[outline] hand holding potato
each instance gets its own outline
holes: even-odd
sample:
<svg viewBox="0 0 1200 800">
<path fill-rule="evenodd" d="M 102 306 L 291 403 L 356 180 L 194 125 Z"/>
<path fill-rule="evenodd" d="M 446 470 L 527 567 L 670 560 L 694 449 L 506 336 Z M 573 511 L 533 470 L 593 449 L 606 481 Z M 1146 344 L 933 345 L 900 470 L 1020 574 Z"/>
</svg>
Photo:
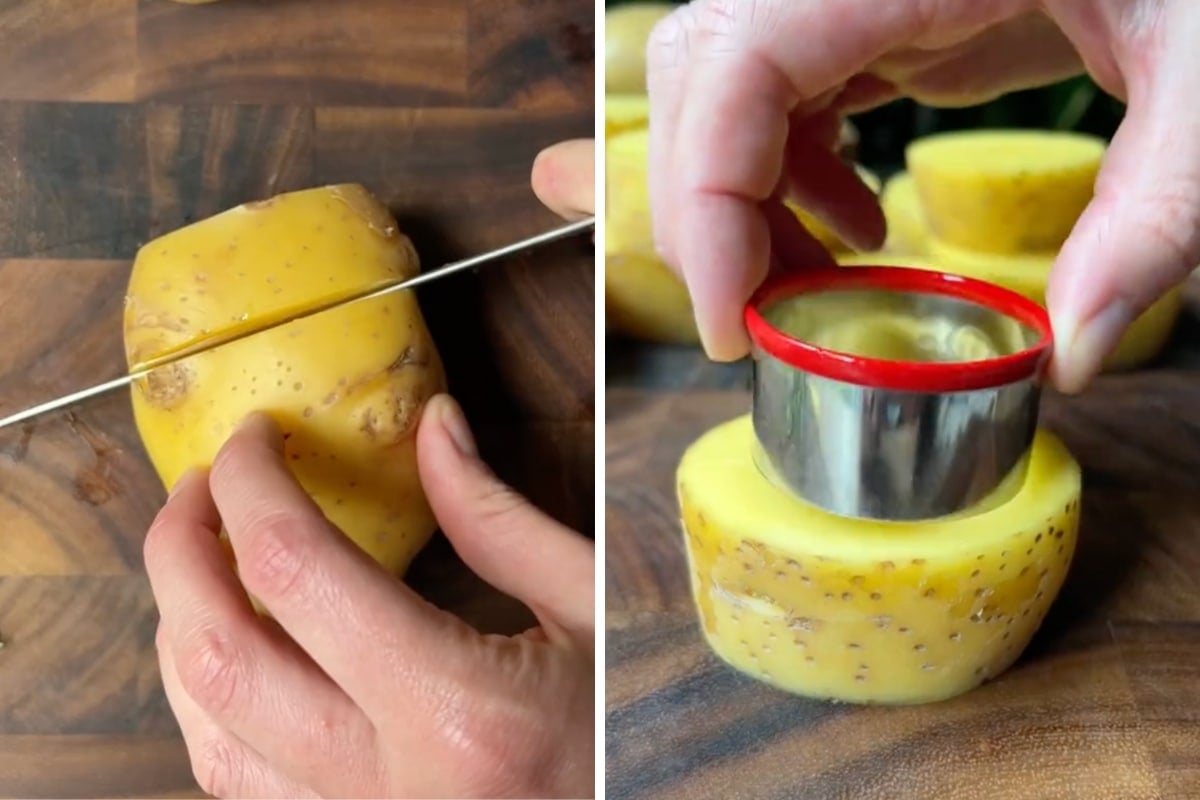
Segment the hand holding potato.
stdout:
<svg viewBox="0 0 1200 800">
<path fill-rule="evenodd" d="M 687 281 L 707 351 L 716 359 L 734 359 L 746 354 L 748 343 L 741 321 L 742 306 L 774 261 L 783 264 L 812 262 L 817 245 L 792 215 L 782 213 L 784 198 L 797 199 L 856 246 L 870 250 L 882 244 L 884 224 L 876 198 L 831 151 L 840 116 L 904 95 L 938 105 L 965 105 L 1088 70 L 1107 91 L 1128 101 L 1130 111 L 1107 155 L 1091 200 L 1057 259 L 1048 299 L 1057 339 L 1054 377 L 1061 390 L 1078 391 L 1088 382 L 1130 321 L 1189 273 L 1200 257 L 1200 110 L 1185 101 L 1199 61 L 1193 43 L 1200 32 L 1200 10 L 1183 0 L 1106 0 L 1092 4 L 1068 0 L 950 3 L 909 0 L 886 4 L 857 0 L 834 4 L 811 0 L 695 0 L 660 23 L 650 39 L 647 82 L 651 101 L 651 195 L 656 241 L 663 256 Z"/>
<path fill-rule="evenodd" d="M 146 565 L 161 616 L 156 640 L 164 684 L 202 788 L 218 797 L 566 797 L 591 796 L 594 770 L 594 545 L 538 511 L 498 480 L 479 458 L 470 430 L 456 403 L 443 393 L 426 401 L 414 439 L 423 497 L 391 493 L 428 506 L 465 564 L 494 587 L 526 603 L 540 625 L 514 637 L 484 635 L 424 601 L 395 577 L 416 549 L 394 563 L 371 547 L 371 537 L 343 535 L 286 459 L 283 431 L 265 414 L 251 414 L 224 443 L 209 469 L 191 469 L 177 481 L 145 540 Z M 568 218 L 593 212 L 592 143 L 578 140 L 552 147 L 539 157 L 533 175 L 534 190 L 546 204 Z M 340 412 L 331 404 L 317 421 L 331 426 Z M 406 460 L 408 453 L 395 451 L 386 458 Z M 362 529 L 362 519 L 350 515 L 346 521 Z"/>
<path fill-rule="evenodd" d="M 194 471 L 181 478 L 145 540 L 147 567 L 161 614 L 157 642 L 167 696 L 184 734 L 202 788 L 218 797 L 581 796 L 592 787 L 593 651 L 592 546 L 501 486 L 477 457 L 469 430 L 454 402 L 442 394 L 428 404 L 417 435 L 422 477 L 442 528 L 466 563 L 492 584 L 525 602 L 537 615 L 541 626 L 514 637 L 482 636 L 455 617 L 424 602 L 335 529 L 290 475 L 283 459 L 281 433 L 267 416 L 253 416 L 229 439 L 209 473 Z M 246 588 L 267 608 L 278 624 L 256 615 L 217 537 L 224 523 Z"/>
</svg>

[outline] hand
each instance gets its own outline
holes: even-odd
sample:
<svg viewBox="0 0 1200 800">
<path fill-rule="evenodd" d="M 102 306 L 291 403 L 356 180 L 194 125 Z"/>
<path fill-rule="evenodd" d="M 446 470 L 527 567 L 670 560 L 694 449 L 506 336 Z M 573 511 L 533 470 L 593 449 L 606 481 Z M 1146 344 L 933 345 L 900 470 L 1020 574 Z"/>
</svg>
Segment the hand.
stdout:
<svg viewBox="0 0 1200 800">
<path fill-rule="evenodd" d="M 781 205 L 787 192 L 861 249 L 876 248 L 884 239 L 885 223 L 873 194 L 830 152 L 840 115 L 877 105 L 901 94 L 948 106 L 971 103 L 1069 76 L 1084 66 L 1104 89 L 1128 102 L 1128 114 L 1110 147 L 1091 203 L 1058 257 L 1047 298 L 1056 335 L 1054 380 L 1063 391 L 1082 390 L 1130 322 L 1200 262 L 1200 104 L 1191 102 L 1193 77 L 1200 72 L 1200 9 L 1191 0 L 898 0 L 882 3 L 871 0 L 696 0 L 659 24 L 648 47 L 648 88 L 651 99 L 650 188 L 657 247 L 688 284 L 706 349 L 712 358 L 731 361 L 747 353 L 748 341 L 741 320 L 742 306 L 772 267 L 830 262 L 830 257 Z"/>
<path fill-rule="evenodd" d="M 327 521 L 286 470 L 279 431 L 267 416 L 253 416 L 228 440 L 209 473 L 193 472 L 180 480 L 146 537 L 146 565 L 161 615 L 156 643 L 168 701 L 180 724 L 201 788 L 219 797 L 538 796 L 590 796 L 593 784 L 594 650 L 594 547 L 589 541 L 549 519 L 498 481 L 479 458 L 469 429 L 454 401 L 441 395 L 427 404 L 417 436 L 421 478 L 443 531 L 467 565 L 499 590 L 523 600 L 541 625 L 514 638 L 480 634 L 455 617 L 434 607 L 376 565 Z M 268 608 L 275 622 L 256 616 L 217 536 L 225 525 L 243 585 Z"/>
<path fill-rule="evenodd" d="M 531 177 L 532 188 L 540 200 L 551 209 L 568 220 L 582 219 L 595 213 L 595 187 L 594 176 L 595 142 L 589 138 L 562 142 L 544 149 L 535 160 Z"/>
</svg>

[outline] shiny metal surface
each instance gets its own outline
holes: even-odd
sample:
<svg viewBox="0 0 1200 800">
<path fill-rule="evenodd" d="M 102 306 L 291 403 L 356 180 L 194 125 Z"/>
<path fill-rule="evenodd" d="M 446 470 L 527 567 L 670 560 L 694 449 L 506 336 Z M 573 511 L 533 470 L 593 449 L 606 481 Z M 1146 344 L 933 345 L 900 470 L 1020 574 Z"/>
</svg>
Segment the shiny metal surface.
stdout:
<svg viewBox="0 0 1200 800">
<path fill-rule="evenodd" d="M 807 501 L 838 515 L 898 521 L 926 519 L 954 514 L 984 499 L 1019 465 L 1032 442 L 1036 427 L 1040 388 L 1035 378 L 980 390 L 926 394 L 862 386 L 809 374 L 755 349 L 753 417 L 764 472 Z M 872 338 L 869 348 L 918 353 L 922 360 L 948 362 L 978 359 L 981 340 L 987 353 L 1004 355 L 1027 346 L 1033 334 L 998 312 L 954 298 L 863 291 L 851 299 L 852 314 L 844 302 L 824 305 L 841 311 L 822 320 L 819 303 L 806 296 L 782 302 L 767 316 L 786 333 L 826 347 L 834 324 L 850 326 L 842 341 L 854 344 L 854 326 L 869 326 L 883 318 L 868 313 L 883 308 L 893 341 Z M 971 342 L 966 352 L 959 352 L 954 342 Z M 895 341 L 906 334 L 915 337 L 912 342 Z"/>
</svg>

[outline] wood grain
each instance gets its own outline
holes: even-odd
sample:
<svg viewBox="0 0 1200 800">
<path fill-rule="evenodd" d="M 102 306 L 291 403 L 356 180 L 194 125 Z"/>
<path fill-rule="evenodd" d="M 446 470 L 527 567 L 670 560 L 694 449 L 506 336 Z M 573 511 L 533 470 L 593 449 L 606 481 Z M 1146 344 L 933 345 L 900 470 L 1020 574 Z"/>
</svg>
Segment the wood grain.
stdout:
<svg viewBox="0 0 1200 800">
<path fill-rule="evenodd" d="M 818 702 L 779 693 L 724 666 L 703 643 L 693 611 L 674 494 L 674 472 L 684 449 L 711 425 L 749 411 L 747 365 L 711 365 L 693 350 L 609 341 L 606 444 L 607 772 L 609 798 L 1153 798 L 1200 797 L 1200 502 L 1200 385 L 1195 377 L 1200 366 L 1200 286 L 1189 288 L 1190 309 L 1162 363 L 1135 373 L 1103 377 L 1088 393 L 1074 398 L 1046 397 L 1042 422 L 1062 435 L 1085 469 L 1083 516 L 1078 554 L 1062 593 L 1029 649 L 1011 671 L 976 691 L 947 702 L 911 708 L 869 708 Z"/>
<path fill-rule="evenodd" d="M 161 0 L 12 0 L 0 5 L 0 310 L 0 415 L 121 373 L 121 315 L 130 259 L 151 238 L 239 203 L 322 183 L 362 181 L 389 203 L 428 267 L 559 224 L 535 199 L 527 183 L 533 156 L 546 143 L 592 132 L 593 63 L 578 39 L 589 36 L 593 5 L 575 0 L 448 0 L 229 0 L 197 7 Z M 0 778 L 0 797 L 201 796 L 161 688 L 152 639 L 158 616 L 143 572 L 143 535 L 165 496 L 136 435 L 127 395 L 117 393 L 26 427 L 0 431 Z M 421 292 L 421 303 L 486 458 L 503 477 L 561 521 L 591 534 L 594 508 L 593 250 L 577 241 Z M 408 581 L 433 602 L 486 631 L 516 632 L 531 624 L 528 610 L 471 575 L 439 534 L 413 566 Z"/>
<path fill-rule="evenodd" d="M 8 99 L 107 102 L 131 101 L 135 98 L 137 65 L 129 56 L 137 48 L 136 15 L 137 0 L 92 0 L 82 3 L 77 0 L 6 0 L 0 7 L 0 97 Z"/>
</svg>

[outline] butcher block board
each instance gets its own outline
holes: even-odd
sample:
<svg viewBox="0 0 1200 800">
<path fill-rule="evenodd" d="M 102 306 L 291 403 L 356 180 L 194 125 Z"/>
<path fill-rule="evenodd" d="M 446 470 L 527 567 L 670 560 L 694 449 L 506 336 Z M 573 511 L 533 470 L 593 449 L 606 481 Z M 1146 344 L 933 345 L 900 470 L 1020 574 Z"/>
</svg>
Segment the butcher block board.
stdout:
<svg viewBox="0 0 1200 800">
<path fill-rule="evenodd" d="M 560 223 L 529 191 L 531 160 L 545 144 L 593 133 L 593 4 L 577 0 L 229 0 L 199 7 L 154 0 L 13 0 L 0 4 L 0 393 L 0 415 L 119 374 L 123 368 L 120 321 L 129 264 L 140 243 L 231 206 L 282 191 L 338 182 L 361 182 L 391 206 L 428 267 L 514 241 Z M 157 616 L 140 557 L 143 535 L 165 495 L 136 438 L 127 394 L 118 393 L 26 428 L 0 431 L 0 783 L 2 797 L 198 796 L 187 757 L 161 688 L 153 642 Z M 578 240 L 419 291 L 421 300 L 459 397 L 495 470 L 558 518 L 589 534 L 593 525 L 594 288 L 591 243 Z M 438 538 L 413 568 L 412 582 L 436 602 L 491 630 L 521 629 L 529 614 L 472 577 Z"/>
<path fill-rule="evenodd" d="M 782 693 L 732 671 L 707 650 L 692 608 L 673 482 L 676 465 L 685 448 L 712 425 L 749 411 L 748 367 L 710 364 L 694 350 L 609 342 L 606 415 L 607 788 L 611 800 L 651 799 L 936 800 L 1189 800 L 1200 797 L 1200 320 L 1200 290 L 1189 286 L 1189 308 L 1165 360 L 1144 372 L 1102 377 L 1084 396 L 1045 398 L 1043 423 L 1061 435 L 1083 465 L 1085 486 L 1080 543 L 1064 591 L 1029 649 L 1012 670 L 976 691 L 940 704 L 904 708 L 862 707 L 808 700 Z"/>
</svg>

